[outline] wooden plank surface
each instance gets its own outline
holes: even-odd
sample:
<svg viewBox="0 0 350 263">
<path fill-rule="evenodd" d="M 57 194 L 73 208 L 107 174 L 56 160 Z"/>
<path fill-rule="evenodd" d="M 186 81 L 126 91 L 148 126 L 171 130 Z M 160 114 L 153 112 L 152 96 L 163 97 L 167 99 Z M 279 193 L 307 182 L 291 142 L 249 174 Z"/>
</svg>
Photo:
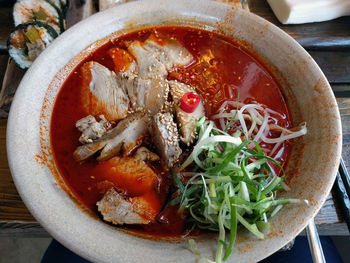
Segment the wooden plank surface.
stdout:
<svg viewBox="0 0 350 263">
<path fill-rule="evenodd" d="M 8 61 L 4 77 L 2 83 L 0 94 L 0 118 L 7 118 L 13 98 L 15 94 L 16 90 L 20 83 L 25 73 L 25 70 L 21 69 L 22 68 L 17 67 L 12 59 L 8 59 Z"/>
<path fill-rule="evenodd" d="M 37 222 L 33 221 L 34 222 L 15 222 L 5 223 L 0 222 L 0 237 L 32 237 L 51 237 L 49 233 L 47 233 L 45 229 Z"/>
<path fill-rule="evenodd" d="M 347 51 L 309 51 L 310 54 L 322 70 L 331 84 L 339 84 L 350 83 L 350 49 Z M 350 33 L 350 26 L 349 31 Z"/>
<path fill-rule="evenodd" d="M 0 222 L 12 222 L 10 221 L 20 222 L 24 221 L 27 222 L 31 222 L 35 221 L 34 219 L 28 211 L 18 194 L 12 179 L 8 164 L 6 152 L 6 129 L 7 119 L 1 119 L 0 122 Z"/>
</svg>

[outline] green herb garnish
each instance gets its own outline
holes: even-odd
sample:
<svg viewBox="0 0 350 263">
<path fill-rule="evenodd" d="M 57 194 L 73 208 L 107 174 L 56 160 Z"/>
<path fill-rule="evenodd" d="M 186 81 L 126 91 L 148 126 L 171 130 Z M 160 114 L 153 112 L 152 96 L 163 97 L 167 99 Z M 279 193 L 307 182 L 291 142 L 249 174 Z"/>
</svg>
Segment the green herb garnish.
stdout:
<svg viewBox="0 0 350 263">
<path fill-rule="evenodd" d="M 283 181 L 285 176 L 282 166 L 275 160 L 265 155 L 257 142 L 248 140 L 242 142 L 241 138 L 233 136 L 216 128 L 213 122 L 201 118 L 198 122 L 199 138 L 191 154 L 180 168 L 178 173 L 194 162 L 197 171 L 184 185 L 173 171 L 174 180 L 181 193 L 180 198 L 173 199 L 172 203 L 178 203 L 181 211 L 187 209 L 196 226 L 202 229 L 215 230 L 219 232 L 218 244 L 215 262 L 219 263 L 228 258 L 232 252 L 236 237 L 237 229 L 239 223 L 259 239 L 263 239 L 265 235 L 262 231 L 267 231 L 269 227 L 268 219 L 272 217 L 286 204 L 299 202 L 299 200 L 287 198 L 276 199 L 276 191 L 285 188 Z M 270 165 L 275 164 L 280 169 L 283 176 L 279 178 Z M 196 256 L 201 257 L 192 239 L 190 245 Z M 226 239 L 226 231 L 229 231 L 229 235 Z M 207 259 L 206 262 L 213 262 Z"/>
</svg>

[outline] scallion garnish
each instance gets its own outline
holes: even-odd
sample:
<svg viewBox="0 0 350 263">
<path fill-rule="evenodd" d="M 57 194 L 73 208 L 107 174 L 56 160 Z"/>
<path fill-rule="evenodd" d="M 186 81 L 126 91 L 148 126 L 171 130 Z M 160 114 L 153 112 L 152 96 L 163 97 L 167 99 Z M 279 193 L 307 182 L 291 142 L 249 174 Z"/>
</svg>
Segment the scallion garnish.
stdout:
<svg viewBox="0 0 350 263">
<path fill-rule="evenodd" d="M 286 204 L 299 202 L 299 200 L 286 198 L 276 199 L 276 191 L 288 187 L 283 181 L 285 177 L 282 166 L 275 160 L 265 155 L 257 141 L 248 140 L 242 141 L 237 132 L 236 137 L 216 128 L 214 123 L 201 118 L 197 123 L 199 138 L 190 155 L 177 172 L 181 173 L 183 169 L 194 163 L 196 173 L 183 185 L 176 172 L 172 172 L 174 180 L 180 191 L 180 197 L 173 198 L 173 203 L 178 203 L 181 211 L 187 209 L 191 218 L 200 229 L 207 229 L 220 231 L 215 262 L 219 263 L 228 258 L 232 252 L 236 237 L 238 224 L 242 225 L 258 238 L 263 239 L 265 235 L 262 231 L 267 231 L 269 227 L 268 219 L 273 216 Z M 202 258 L 192 238 L 189 243 L 197 258 Z M 271 163 L 279 168 L 283 176 L 279 177 L 271 167 Z M 228 243 L 226 239 L 226 231 L 229 231 Z M 212 262 L 208 258 L 205 262 Z"/>
</svg>

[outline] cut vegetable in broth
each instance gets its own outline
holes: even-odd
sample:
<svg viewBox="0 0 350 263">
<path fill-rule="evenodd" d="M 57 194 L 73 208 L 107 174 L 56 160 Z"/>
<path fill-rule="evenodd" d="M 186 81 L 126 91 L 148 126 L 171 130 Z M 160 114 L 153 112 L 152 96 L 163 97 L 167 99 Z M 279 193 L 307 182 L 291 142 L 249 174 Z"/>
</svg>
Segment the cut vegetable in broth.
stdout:
<svg viewBox="0 0 350 263">
<path fill-rule="evenodd" d="M 258 56 L 233 40 L 212 32 L 187 27 L 156 27 L 133 32 L 111 40 L 90 54 L 74 69 L 65 82 L 56 100 L 51 121 L 51 142 L 57 166 L 62 176 L 81 203 L 105 221 L 128 230 L 160 237 L 174 237 L 194 236 L 207 231 L 218 232 L 218 238 L 215 262 L 222 262 L 230 257 L 240 228 L 246 228 L 251 234 L 251 238 L 264 239 L 269 227 L 269 220 L 288 204 L 301 204 L 301 200 L 278 197 L 278 190 L 291 190 L 284 181 L 286 169 L 293 145 L 293 139 L 306 134 L 306 124 L 293 125 L 290 113 L 279 84 Z M 190 239 L 190 246 L 197 259 L 212 262 L 202 257 L 194 240 Z"/>
</svg>

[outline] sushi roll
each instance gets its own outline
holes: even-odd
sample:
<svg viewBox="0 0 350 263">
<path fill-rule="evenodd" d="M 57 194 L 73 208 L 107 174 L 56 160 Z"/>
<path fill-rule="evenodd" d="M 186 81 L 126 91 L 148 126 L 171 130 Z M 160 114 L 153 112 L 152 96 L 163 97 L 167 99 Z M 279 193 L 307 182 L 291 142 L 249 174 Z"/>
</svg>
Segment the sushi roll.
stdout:
<svg viewBox="0 0 350 263">
<path fill-rule="evenodd" d="M 61 0 L 45 0 L 48 2 L 52 5 L 60 10 L 61 13 L 62 11 L 62 9 Z"/>
<path fill-rule="evenodd" d="M 58 35 L 56 31 L 49 25 L 42 22 L 37 21 L 33 22 L 22 24 L 16 27 L 14 31 L 10 33 L 7 43 L 7 47 L 10 55 L 14 61 L 20 68 L 25 69 L 29 68 L 33 62 L 36 58 Z"/>
<path fill-rule="evenodd" d="M 64 5 L 61 0 L 43 0 L 47 2 L 57 10 L 59 14 L 60 19 L 61 34 L 67 28 L 66 25 L 66 13 L 67 9 Z"/>
<path fill-rule="evenodd" d="M 60 0 L 61 4 L 61 8 L 63 13 L 64 19 L 66 16 L 66 14 L 69 7 L 69 0 Z"/>
<path fill-rule="evenodd" d="M 40 21 L 45 22 L 53 28 L 54 28 L 59 35 L 65 29 L 63 15 L 59 8 L 57 7 L 51 2 L 44 0 L 23 0 L 18 2 L 14 5 L 14 9 L 13 14 L 14 18 L 15 26 L 17 26 L 24 23 L 36 21 Z"/>
<path fill-rule="evenodd" d="M 66 17 L 66 12 L 68 7 L 68 3 L 67 0 L 61 1 L 63 0 L 44 0 L 48 2 L 57 9 L 58 9 L 61 14 L 62 14 L 64 20 Z"/>
</svg>

